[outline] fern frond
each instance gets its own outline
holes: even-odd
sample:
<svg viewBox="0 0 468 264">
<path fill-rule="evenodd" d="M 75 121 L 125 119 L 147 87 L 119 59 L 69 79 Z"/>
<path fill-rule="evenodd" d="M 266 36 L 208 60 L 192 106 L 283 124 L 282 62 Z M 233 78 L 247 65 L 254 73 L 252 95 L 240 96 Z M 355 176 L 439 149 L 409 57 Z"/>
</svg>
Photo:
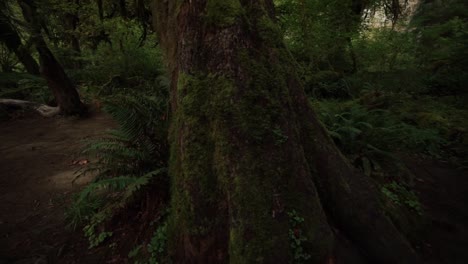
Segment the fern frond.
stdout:
<svg viewBox="0 0 468 264">
<path fill-rule="evenodd" d="M 81 191 L 77 201 L 79 203 L 83 202 L 85 200 L 95 192 L 96 192 L 100 189 L 107 189 L 115 191 L 119 191 L 124 189 L 129 185 L 139 180 L 138 179 L 138 178 L 126 176 L 120 176 L 122 177 L 118 177 L 100 180 L 89 184 Z"/>
<path fill-rule="evenodd" d="M 167 131 L 168 125 L 166 112 L 167 108 L 166 100 L 149 96 L 131 94 L 129 95 L 116 95 L 106 101 L 105 109 L 119 124 L 119 128 L 107 132 L 106 136 L 98 139 L 87 141 L 82 153 L 93 158 L 93 162 L 80 172 L 77 178 L 87 173 L 97 173 L 95 181 L 86 186 L 76 199 L 75 204 L 78 211 L 78 218 L 81 219 L 79 208 L 90 208 L 85 204 L 98 197 L 105 197 L 103 207 L 94 209 L 99 212 L 107 208 L 123 207 L 133 195 L 144 186 L 150 183 L 153 177 L 167 174 L 166 171 L 168 156 Z"/>
</svg>

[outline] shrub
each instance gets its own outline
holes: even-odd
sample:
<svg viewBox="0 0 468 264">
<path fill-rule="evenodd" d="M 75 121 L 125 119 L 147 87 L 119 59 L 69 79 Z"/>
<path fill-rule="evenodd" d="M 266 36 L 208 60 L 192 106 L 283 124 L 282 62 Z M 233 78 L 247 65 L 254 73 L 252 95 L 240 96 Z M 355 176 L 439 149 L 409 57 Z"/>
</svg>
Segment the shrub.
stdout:
<svg viewBox="0 0 468 264">
<path fill-rule="evenodd" d="M 436 130 L 432 129 L 421 129 L 401 121 L 398 116 L 388 110 L 382 109 L 368 109 L 364 106 L 359 104 L 355 101 L 351 101 L 343 103 L 336 101 L 328 101 L 324 102 L 316 102 L 321 119 L 328 129 L 331 136 L 340 149 L 350 158 L 351 162 L 362 169 L 368 176 L 374 171 L 380 171 L 385 162 L 398 165 L 398 158 L 392 153 L 401 152 L 425 152 L 429 154 L 436 155 L 444 142 Z"/>
</svg>

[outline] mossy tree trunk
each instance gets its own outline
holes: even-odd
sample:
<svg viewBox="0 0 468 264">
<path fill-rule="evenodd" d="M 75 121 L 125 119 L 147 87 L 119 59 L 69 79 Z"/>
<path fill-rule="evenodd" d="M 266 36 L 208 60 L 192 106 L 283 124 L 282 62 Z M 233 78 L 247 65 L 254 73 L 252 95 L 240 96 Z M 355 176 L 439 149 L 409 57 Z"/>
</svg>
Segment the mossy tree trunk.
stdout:
<svg viewBox="0 0 468 264">
<path fill-rule="evenodd" d="M 355 172 L 333 143 L 311 107 L 295 72 L 296 65 L 282 42 L 282 35 L 275 21 L 273 4 L 271 0 L 257 1 L 233 0 L 198 0 L 174 1 L 158 0 L 154 7 L 155 23 L 172 75 L 171 100 L 172 111 L 170 172 L 172 184 L 171 213 L 169 221 L 169 252 L 175 263 L 280 263 L 306 262 L 311 263 L 334 263 L 337 230 L 355 244 L 371 263 L 418 263 L 417 256 L 380 208 L 378 194 L 371 180 Z M 298 241 L 298 247 L 290 247 L 294 240 Z"/>
<path fill-rule="evenodd" d="M 45 78 L 53 94 L 62 114 L 67 115 L 82 115 L 86 114 L 86 107 L 81 101 L 78 93 L 74 85 L 67 75 L 62 67 L 48 47 L 41 33 L 41 24 L 39 19 L 34 1 L 30 0 L 17 0 L 22 10 L 24 18 L 29 25 L 32 31 L 32 39 L 39 54 L 41 75 Z"/>
</svg>

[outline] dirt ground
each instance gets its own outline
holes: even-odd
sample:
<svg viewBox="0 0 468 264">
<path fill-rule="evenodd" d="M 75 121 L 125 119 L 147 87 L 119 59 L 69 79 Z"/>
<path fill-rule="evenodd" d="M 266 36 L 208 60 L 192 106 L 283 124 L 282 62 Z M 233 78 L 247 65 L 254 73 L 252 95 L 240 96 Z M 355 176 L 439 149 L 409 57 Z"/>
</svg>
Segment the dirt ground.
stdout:
<svg viewBox="0 0 468 264">
<path fill-rule="evenodd" d="M 76 170 L 85 165 L 73 164 L 75 161 L 84 159 L 78 154 L 84 143 L 82 140 L 99 136 L 107 129 L 115 126 L 111 119 L 101 113 L 86 119 L 79 119 L 29 117 L 0 122 L 0 264 L 7 263 L 107 263 L 105 254 L 98 250 L 87 251 L 87 241 L 83 238 L 81 230 L 73 231 L 66 227 L 65 212 L 72 199 L 72 195 L 82 187 L 90 178 L 81 178 L 72 185 Z M 466 173 L 446 163 L 416 159 L 407 159 L 407 165 L 415 175 L 418 182 L 416 186 L 425 210 L 425 230 L 422 234 L 423 240 L 417 249 L 423 257 L 425 263 L 448 263 L 452 264 L 465 263 L 468 258 L 468 177 Z"/>
<path fill-rule="evenodd" d="M 89 180 L 89 177 L 80 178 L 72 185 L 76 170 L 85 165 L 73 164 L 82 159 L 78 154 L 86 139 L 96 137 L 114 125 L 110 118 L 102 114 L 98 114 L 87 119 L 57 118 L 28 117 L 14 120 L 0 122 L 0 263 L 60 263 L 59 259 L 83 244 L 79 231 L 74 232 L 66 227 L 65 218 L 65 211 L 74 193 Z"/>
</svg>

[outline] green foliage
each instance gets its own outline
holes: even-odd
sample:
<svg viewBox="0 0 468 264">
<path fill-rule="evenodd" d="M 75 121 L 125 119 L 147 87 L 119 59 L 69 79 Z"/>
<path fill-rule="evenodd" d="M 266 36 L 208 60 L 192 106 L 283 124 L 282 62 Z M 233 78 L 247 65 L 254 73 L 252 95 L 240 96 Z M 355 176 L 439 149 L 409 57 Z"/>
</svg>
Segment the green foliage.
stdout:
<svg viewBox="0 0 468 264">
<path fill-rule="evenodd" d="M 150 242 L 147 246 L 147 250 L 150 254 L 151 255 L 148 261 L 148 264 L 157 264 L 161 263 L 160 260 L 165 254 L 167 246 L 167 222 L 165 222 L 161 225 L 160 225 L 154 233 L 153 237 L 152 237 Z"/>
<path fill-rule="evenodd" d="M 348 99 L 352 97 L 353 93 L 352 88 L 346 77 L 334 71 L 326 71 L 308 72 L 302 72 L 304 78 L 305 84 L 305 91 L 310 95 L 317 99 Z"/>
<path fill-rule="evenodd" d="M 226 0 L 224 1 L 207 1 L 207 13 L 204 18 L 205 22 L 209 24 L 216 25 L 229 26 L 238 18 L 242 11 L 241 3 L 237 0 Z"/>
<path fill-rule="evenodd" d="M 97 246 L 103 242 L 107 238 L 111 236 L 113 232 L 98 231 L 104 223 L 112 217 L 114 211 L 120 207 L 124 207 L 126 203 L 133 195 L 143 187 L 149 184 L 157 176 L 165 175 L 166 169 L 160 169 L 148 173 L 140 177 L 124 176 L 107 179 L 98 180 L 88 185 L 79 193 L 74 202 L 73 207 L 76 211 L 72 212 L 69 211 L 69 215 L 73 217 L 72 222 L 75 226 L 80 222 L 86 221 L 88 223 L 83 229 L 85 235 L 88 239 L 90 243 L 90 248 Z"/>
<path fill-rule="evenodd" d="M 415 212 L 421 216 L 423 212 L 422 206 L 416 194 L 412 191 L 402 185 L 395 182 L 391 182 L 382 186 L 381 191 L 385 197 L 395 204 L 399 206 L 403 205 L 407 207 Z"/>
<path fill-rule="evenodd" d="M 95 170 L 99 171 L 99 178 L 114 177 L 118 175 L 141 175 L 142 172 L 147 172 L 160 167 L 165 167 L 165 163 L 167 159 L 168 146 L 166 142 L 168 125 L 167 122 L 167 109 L 164 97 L 158 97 L 139 95 L 121 95 L 119 96 L 114 96 L 105 101 L 105 110 L 116 120 L 120 127 L 116 130 L 109 131 L 107 137 L 89 142 L 86 148 L 83 152 L 88 155 L 97 159 L 97 161 L 90 165 L 85 172 Z"/>
<path fill-rule="evenodd" d="M 0 98 L 10 98 L 23 100 L 32 101 L 40 103 L 49 103 L 53 98 L 47 85 L 45 81 L 40 77 L 24 73 L 0 73 Z"/>
<path fill-rule="evenodd" d="M 95 231 L 112 217 L 115 211 L 124 207 L 140 189 L 152 183 L 165 184 L 167 172 L 167 130 L 166 101 L 164 97 L 158 98 L 135 94 L 117 96 L 107 99 L 105 108 L 120 125 L 119 129 L 109 131 L 107 136 L 98 140 L 89 141 L 83 153 L 96 160 L 86 170 L 82 171 L 78 177 L 84 173 L 97 172 L 95 180 L 84 188 L 75 198 L 75 202 L 68 212 L 68 216 L 71 222 L 75 226 L 82 222 L 88 222 L 84 230 L 90 241 L 91 247 L 98 245 L 111 235 L 111 232 L 101 232 Z"/>
<path fill-rule="evenodd" d="M 75 78 L 88 82 L 101 85 L 105 83 L 114 76 L 120 76 L 125 79 L 137 78 L 150 81 L 163 73 L 160 50 L 150 43 L 156 43 L 154 36 L 149 36 L 148 44 L 142 46 L 140 37 L 143 33 L 138 23 L 131 20 L 126 20 L 119 18 L 113 18 L 105 21 L 102 25 L 102 30 L 109 33 L 109 42 L 100 42 L 95 50 L 84 50 L 82 53 L 82 59 L 85 63 L 85 67 L 75 73 Z"/>
<path fill-rule="evenodd" d="M 133 258 L 137 257 L 140 253 L 140 251 L 143 247 L 143 245 L 139 245 L 137 246 L 130 251 L 128 255 L 129 258 Z M 138 261 L 137 263 L 139 263 Z"/>
<path fill-rule="evenodd" d="M 416 57 L 417 40 L 412 32 L 402 31 L 396 31 L 390 28 L 369 28 L 353 40 L 354 51 L 359 59 L 358 60 L 359 71 L 368 72 L 389 72 L 412 69 L 418 66 L 417 64 Z"/>
<path fill-rule="evenodd" d="M 291 210 L 293 211 L 288 212 L 289 222 L 290 227 L 289 232 L 290 245 L 293 255 L 293 259 L 292 263 L 306 263 L 312 256 L 306 252 L 305 253 L 304 244 L 307 240 L 303 233 L 302 228 L 301 230 L 304 220 L 305 222 L 304 218 L 300 217 L 295 210 Z"/>
<path fill-rule="evenodd" d="M 437 95 L 456 94 L 466 94 L 466 84 L 468 81 L 468 74 L 466 70 L 468 69 L 468 53 L 465 48 L 468 44 L 468 24 L 465 13 L 465 18 L 453 17 L 442 23 L 425 27 L 420 31 L 421 37 L 421 46 L 419 47 L 418 54 L 422 64 L 428 71 L 426 82 L 429 93 Z"/>
<path fill-rule="evenodd" d="M 13 53 L 8 50 L 5 44 L 1 43 L 0 44 L 0 69 L 4 72 L 11 72 L 16 68 L 18 64 L 18 60 L 15 57 Z"/>
<path fill-rule="evenodd" d="M 161 211 L 157 218 L 152 222 L 151 222 L 150 226 L 157 226 L 157 227 L 150 239 L 148 243 L 144 243 L 135 247 L 129 252 L 128 257 L 134 260 L 134 264 L 149 264 L 168 263 L 164 261 L 167 256 L 167 243 L 168 239 L 167 234 L 167 215 L 169 211 L 167 207 L 166 209 Z"/>
<path fill-rule="evenodd" d="M 46 104 L 53 103 L 53 97 L 44 80 L 39 77 L 25 73 L 9 72 L 0 72 L 0 98 L 7 98 L 30 101 Z M 9 106 L 0 105 L 0 120 L 8 120 L 13 116 Z"/>
<path fill-rule="evenodd" d="M 436 130 L 430 129 L 422 129 L 406 123 L 397 115 L 389 110 L 381 109 L 369 109 L 364 106 L 352 101 L 345 103 L 341 103 L 337 101 L 331 101 L 316 103 L 319 111 L 321 120 L 327 127 L 331 136 L 340 149 L 345 153 L 356 166 L 361 168 L 368 175 L 377 172 L 381 172 L 384 165 L 389 163 L 399 166 L 398 158 L 391 153 L 400 152 L 425 152 L 432 155 L 436 155 L 440 153 L 440 149 L 445 141 L 441 137 Z"/>
<path fill-rule="evenodd" d="M 80 223 L 88 221 L 98 215 L 100 220 L 97 224 L 103 222 L 104 219 L 100 213 L 95 214 L 100 208 L 103 212 L 109 209 L 113 210 L 119 207 L 123 207 L 134 194 L 143 187 L 147 185 L 156 177 L 163 177 L 166 173 L 166 168 L 162 168 L 147 173 L 139 177 L 131 176 L 122 176 L 97 180 L 87 185 L 79 194 L 75 196 L 75 201 L 69 209 L 67 215 L 72 226 L 74 229 Z M 106 216 L 112 216 L 110 213 Z"/>
<path fill-rule="evenodd" d="M 108 238 L 112 236 L 113 233 L 111 232 L 102 231 L 98 231 L 99 227 L 109 216 L 109 211 L 101 211 L 100 213 L 94 214 L 89 223 L 83 229 L 85 235 L 88 239 L 90 244 L 89 248 L 92 248 L 98 246 Z"/>
<path fill-rule="evenodd" d="M 315 0 L 307 1 L 281 0 L 276 1 L 279 16 L 282 27 L 285 33 L 285 39 L 286 43 L 298 60 L 303 66 L 313 70 L 343 71 L 349 70 L 352 66 L 348 40 L 357 33 L 359 26 L 360 16 L 353 13 L 351 0 L 337 0 L 327 1 Z"/>
<path fill-rule="evenodd" d="M 365 83 L 381 87 L 388 91 L 404 92 L 416 94 L 447 95 L 455 95 L 466 94 L 468 55 L 466 51 L 467 41 L 467 4 L 460 0 L 451 0 L 447 3 L 439 1 L 422 1 L 414 17 L 404 13 L 405 4 L 400 4 L 399 8 L 385 0 L 360 2 L 365 5 L 360 16 L 353 1 L 326 1 L 316 0 L 310 1 L 276 0 L 280 23 L 285 33 L 285 41 L 299 63 L 301 76 L 305 82 L 306 91 L 317 98 L 350 98 L 359 93 Z M 392 21 L 392 27 L 379 24 L 384 20 Z"/>
</svg>

